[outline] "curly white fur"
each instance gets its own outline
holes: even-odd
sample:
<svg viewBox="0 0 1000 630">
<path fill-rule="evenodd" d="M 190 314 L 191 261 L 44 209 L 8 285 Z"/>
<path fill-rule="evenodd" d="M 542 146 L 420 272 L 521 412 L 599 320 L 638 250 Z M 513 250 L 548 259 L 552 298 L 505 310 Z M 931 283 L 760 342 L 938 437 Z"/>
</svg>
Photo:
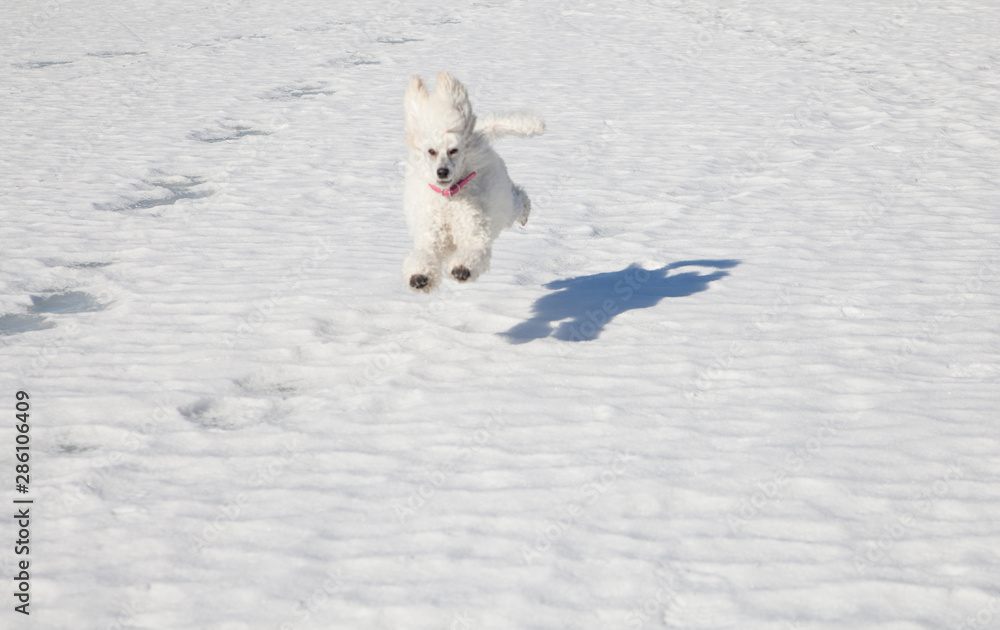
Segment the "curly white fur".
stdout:
<svg viewBox="0 0 1000 630">
<path fill-rule="evenodd" d="M 546 125 L 538 116 L 522 113 L 487 115 L 478 120 L 472 111 L 465 87 L 446 71 L 438 75 L 435 93 L 429 94 L 420 78 L 412 76 L 404 97 L 404 131 L 409 153 L 406 172 L 404 210 L 415 245 L 403 264 L 403 276 L 411 288 L 428 292 L 440 285 L 443 263 L 452 278 L 460 282 L 475 280 L 489 268 L 492 243 L 503 229 L 511 227 L 515 221 L 526 224 L 530 210 L 530 200 L 523 190 L 512 182 L 503 161 L 490 145 L 491 141 L 506 135 L 527 137 L 543 133 Z M 433 189 L 448 190 L 475 172 L 475 176 L 450 197 Z"/>
</svg>

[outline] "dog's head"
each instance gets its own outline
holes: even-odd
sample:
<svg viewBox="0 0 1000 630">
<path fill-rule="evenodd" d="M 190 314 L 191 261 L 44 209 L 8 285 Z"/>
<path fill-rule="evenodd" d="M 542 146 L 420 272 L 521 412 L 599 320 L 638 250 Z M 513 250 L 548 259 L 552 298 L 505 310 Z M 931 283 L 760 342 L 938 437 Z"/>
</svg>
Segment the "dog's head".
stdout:
<svg viewBox="0 0 1000 630">
<path fill-rule="evenodd" d="M 410 165 L 417 170 L 426 181 L 442 188 L 450 187 L 468 174 L 471 162 L 467 158 L 468 151 L 473 147 L 475 120 L 465 87 L 447 72 L 441 72 L 438 76 L 434 94 L 429 94 L 421 79 L 416 76 L 412 77 L 404 95 L 404 127 L 406 144 L 411 153 Z"/>
</svg>

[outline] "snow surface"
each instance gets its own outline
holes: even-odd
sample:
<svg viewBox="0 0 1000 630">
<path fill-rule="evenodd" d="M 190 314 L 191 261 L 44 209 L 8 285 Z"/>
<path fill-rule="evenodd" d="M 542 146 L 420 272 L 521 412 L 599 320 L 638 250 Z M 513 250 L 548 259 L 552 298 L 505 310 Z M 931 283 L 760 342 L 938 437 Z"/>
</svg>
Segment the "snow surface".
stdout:
<svg viewBox="0 0 1000 630">
<path fill-rule="evenodd" d="M 1000 4 L 985 1 L 471 2 L 38 1 L 1 3 L 0 322 L 2 405 L 13 416 L 15 390 L 29 390 L 32 403 L 32 615 L 25 619 L 3 595 L 2 628 L 283 629 L 644 628 L 913 629 L 1000 628 L 1000 290 L 1000 213 Z M 402 92 L 412 73 L 430 80 L 446 68 L 466 83 L 477 111 L 532 109 L 547 119 L 547 135 L 499 145 L 513 177 L 533 197 L 532 221 L 497 240 L 492 270 L 477 282 L 426 295 L 408 292 L 398 270 L 410 243 L 402 216 Z M 0 460 L 13 499 L 13 428 L 4 423 Z M 11 585 L 14 526 L 3 520 L 0 571 Z"/>
</svg>

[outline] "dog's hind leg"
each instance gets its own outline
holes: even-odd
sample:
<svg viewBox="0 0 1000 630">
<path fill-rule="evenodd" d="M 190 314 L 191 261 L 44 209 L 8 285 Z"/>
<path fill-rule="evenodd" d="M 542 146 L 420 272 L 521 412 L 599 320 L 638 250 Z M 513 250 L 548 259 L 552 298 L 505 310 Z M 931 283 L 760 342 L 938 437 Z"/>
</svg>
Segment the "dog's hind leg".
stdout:
<svg viewBox="0 0 1000 630">
<path fill-rule="evenodd" d="M 513 184 L 513 190 L 515 201 L 515 212 L 520 212 L 516 220 L 523 226 L 527 223 L 530 213 L 531 207 L 531 203 L 529 198 L 523 189 L 519 186 Z"/>
</svg>

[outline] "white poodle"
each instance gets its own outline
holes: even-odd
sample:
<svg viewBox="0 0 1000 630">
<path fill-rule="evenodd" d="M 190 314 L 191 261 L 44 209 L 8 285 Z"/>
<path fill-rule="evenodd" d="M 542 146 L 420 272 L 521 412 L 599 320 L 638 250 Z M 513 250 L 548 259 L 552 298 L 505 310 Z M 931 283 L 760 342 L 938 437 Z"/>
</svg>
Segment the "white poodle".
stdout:
<svg viewBox="0 0 1000 630">
<path fill-rule="evenodd" d="M 452 277 L 459 282 L 475 280 L 489 268 L 492 242 L 517 219 L 524 226 L 530 213 L 530 200 L 523 190 L 512 182 L 503 161 L 490 145 L 490 141 L 506 135 L 528 137 L 544 133 L 545 125 L 540 118 L 524 113 L 485 116 L 478 121 L 472 110 L 465 87 L 446 71 L 438 75 L 434 93 L 430 95 L 419 77 L 412 77 L 404 96 L 405 139 L 409 152 L 406 172 L 404 210 L 415 245 L 403 264 L 403 275 L 412 289 L 429 292 L 440 284 L 442 262 Z"/>
</svg>

